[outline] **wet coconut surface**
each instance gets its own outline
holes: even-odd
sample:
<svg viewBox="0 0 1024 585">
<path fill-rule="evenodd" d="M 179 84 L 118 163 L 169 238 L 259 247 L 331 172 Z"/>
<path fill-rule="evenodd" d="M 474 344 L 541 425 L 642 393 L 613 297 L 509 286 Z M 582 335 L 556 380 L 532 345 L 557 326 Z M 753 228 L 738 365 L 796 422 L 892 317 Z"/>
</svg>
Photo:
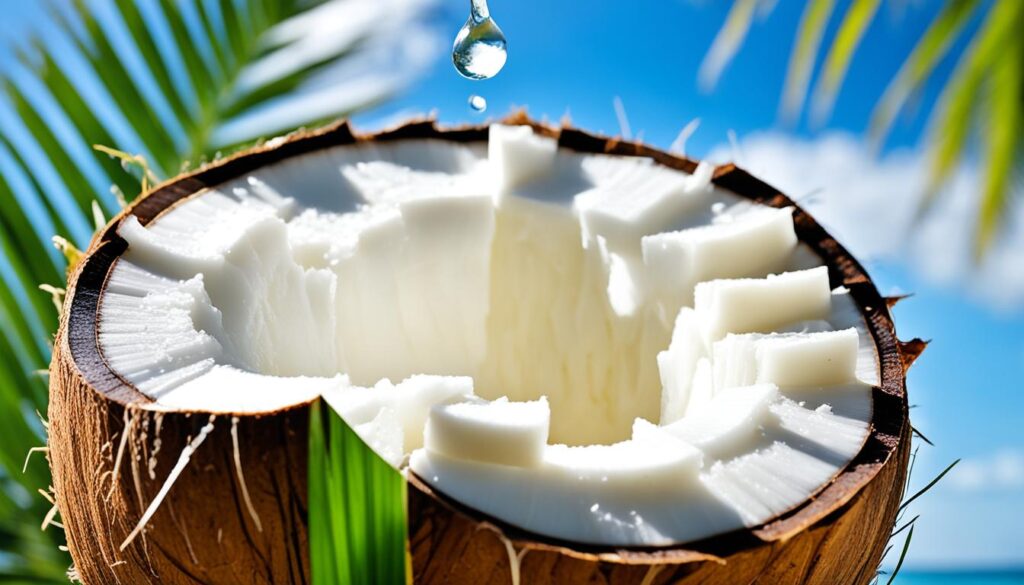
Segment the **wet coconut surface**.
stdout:
<svg viewBox="0 0 1024 585">
<path fill-rule="evenodd" d="M 74 360 L 62 359 L 80 388 L 57 388 L 53 393 L 88 392 L 85 402 L 108 411 L 108 435 L 124 420 L 110 414 L 128 404 L 164 411 L 162 426 L 189 410 L 192 438 L 210 412 L 239 416 L 238 429 L 293 419 L 304 403 L 322 394 L 386 458 L 399 467 L 411 463 L 410 520 L 415 573 L 425 579 L 464 579 L 469 555 L 509 555 L 500 537 L 470 533 L 481 510 L 512 539 L 526 571 L 543 559 L 585 573 L 603 565 L 683 563 L 709 555 L 749 557 L 768 543 L 815 533 L 805 528 L 836 510 L 874 498 L 870 522 L 881 527 L 899 495 L 886 492 L 902 481 L 905 425 L 903 365 L 886 307 L 857 264 L 803 212 L 769 187 L 730 166 L 712 171 L 637 145 L 534 125 L 534 144 L 509 134 L 504 149 L 541 157 L 524 172 L 510 165 L 487 187 L 497 155 L 486 128 L 438 132 L 431 124 L 414 124 L 366 141 L 343 126 L 272 145 L 157 189 L 101 236 L 78 279 L 64 338 Z M 754 264 L 706 262 L 723 244 L 701 247 L 700 226 L 712 223 L 733 243 L 752 230 L 775 234 L 783 213 L 793 226 L 792 250 L 772 256 L 769 244 Z M 763 306 L 737 322 L 743 311 L 715 311 L 732 292 L 686 293 L 686 287 L 715 278 L 756 277 L 788 270 L 796 280 L 750 283 Z M 786 498 L 751 500 L 751 492 L 776 480 L 762 463 L 808 469 L 801 455 L 824 463 Z M 691 253 L 689 275 L 659 270 L 656 251 Z M 192 332 L 137 322 L 147 311 L 189 317 Z M 462 571 L 445 572 L 435 554 L 447 543 L 461 543 Z M 516 513 L 527 505 L 568 512 L 547 524 Z M 594 556 L 604 546 L 663 546 L 690 541 L 688 546 Z M 792 286 L 774 306 L 754 289 Z M 844 367 L 792 368 L 810 355 Z M 256 437 L 247 450 L 280 453 L 282 447 Z M 688 563 L 660 573 L 707 571 L 703 563 Z M 463 432 L 492 448 L 466 451 Z M 294 313 L 311 299 L 324 303 L 322 312 Z M 336 196 L 343 179 L 364 199 Z M 871 540 L 857 570 L 882 551 Z M 154 351 L 119 354 L 119 341 Z M 281 471 L 304 480 L 300 460 Z M 502 486 L 508 489 L 499 498 L 472 499 Z M 795 289 L 812 300 L 786 306 Z M 542 162 L 557 139 L 554 163 Z M 702 530 L 692 530 L 697 513 L 704 513 Z M 227 423 L 206 439 L 216 444 Z M 422 413 L 434 401 L 454 403 Z M 886 488 L 873 489 L 882 469 Z"/>
</svg>

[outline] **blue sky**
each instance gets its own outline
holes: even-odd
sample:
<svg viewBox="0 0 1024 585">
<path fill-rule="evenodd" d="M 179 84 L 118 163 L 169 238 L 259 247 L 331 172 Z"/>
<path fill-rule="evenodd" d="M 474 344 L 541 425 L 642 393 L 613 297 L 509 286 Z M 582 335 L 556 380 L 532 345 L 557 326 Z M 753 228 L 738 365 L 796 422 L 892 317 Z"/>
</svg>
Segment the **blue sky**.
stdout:
<svg viewBox="0 0 1024 585">
<path fill-rule="evenodd" d="M 687 153 L 700 158 L 726 142 L 730 129 L 740 136 L 766 132 L 791 134 L 809 141 L 837 130 L 863 136 L 873 105 L 935 13 L 938 2 L 886 2 L 851 67 L 831 119 L 824 128 L 814 129 L 804 119 L 795 129 L 778 123 L 777 111 L 790 50 L 803 2 L 779 2 L 768 18 L 754 24 L 744 46 L 712 93 L 699 92 L 696 81 L 699 65 L 725 17 L 730 2 L 653 0 L 570 2 L 491 0 L 491 13 L 508 37 L 509 58 L 505 69 L 493 80 L 473 81 L 460 78 L 444 55 L 413 89 L 367 119 L 395 112 L 436 110 L 442 122 L 474 121 L 504 114 L 515 106 L 527 106 L 531 114 L 557 120 L 568 110 L 575 125 L 618 134 L 619 128 L 612 104 L 616 95 L 622 99 L 634 134 L 642 130 L 645 140 L 666 148 L 685 124 L 698 116 L 702 124 L 687 144 Z M 1024 373 L 1024 315 L 1019 308 L 996 308 L 967 294 L 957 283 L 936 285 L 897 254 L 868 264 L 882 292 L 915 292 L 895 310 L 900 336 L 935 340 L 910 374 L 909 387 L 915 423 L 937 446 L 922 446 L 911 486 L 922 487 L 955 458 L 964 458 L 973 476 L 942 483 L 906 516 L 920 515 L 908 566 L 1024 566 L 1024 478 L 1017 477 L 1024 446 L 1024 399 L 1019 381 Z M 925 129 L 928 111 L 955 62 L 947 58 L 936 79 L 897 123 L 883 155 L 914 148 Z M 453 35 L 465 17 L 459 1 L 444 16 Z M 467 96 L 476 93 L 488 99 L 488 111 L 478 115 L 466 105 Z M 959 54 L 966 42 L 958 42 L 952 54 Z M 1001 473 L 1002 481 L 989 480 L 991 473 Z"/>
<path fill-rule="evenodd" d="M 729 128 L 741 133 L 774 126 L 791 43 L 802 9 L 802 2 L 779 2 L 768 19 L 754 24 L 740 57 L 727 70 L 714 93 L 697 92 L 696 71 L 724 18 L 730 3 L 705 0 L 657 0 L 562 2 L 492 0 L 491 12 L 508 38 L 510 59 L 501 74 L 488 81 L 469 81 L 457 76 L 446 59 L 439 60 L 423 82 L 384 110 L 411 108 L 438 109 L 442 120 L 466 120 L 474 117 L 464 105 L 469 92 L 487 96 L 490 113 L 504 113 L 512 106 L 527 105 L 532 113 L 558 119 L 568 109 L 577 125 L 615 132 L 619 130 L 610 104 L 615 95 L 622 97 L 635 132 L 642 128 L 646 141 L 668 145 L 684 123 L 697 116 L 703 119 L 701 131 L 691 142 L 698 156 L 720 142 Z M 900 64 L 893 56 L 906 54 L 935 13 L 914 5 L 937 5 L 933 2 L 892 2 L 906 6 L 903 11 L 884 7 L 878 23 L 868 32 L 862 51 L 851 68 L 847 91 L 842 94 L 829 127 L 861 131 L 865 126 L 874 101 Z M 901 124 L 893 144 L 912 144 L 923 124 L 923 115 Z M 457 29 L 465 16 L 460 2 L 446 2 L 442 17 Z"/>
<path fill-rule="evenodd" d="M 788 137 L 812 148 L 824 137 L 836 135 L 858 145 L 874 104 L 917 37 L 936 13 L 937 0 L 886 2 L 853 63 L 829 123 L 816 130 L 804 121 L 792 128 L 777 123 L 777 110 L 791 45 L 802 7 L 800 2 L 779 2 L 768 18 L 755 22 L 744 47 L 711 93 L 697 91 L 697 69 L 725 17 L 729 2 L 682 0 L 579 1 L 491 0 L 491 13 L 509 38 L 509 61 L 501 74 L 489 81 L 469 81 L 458 76 L 444 51 L 465 19 L 469 2 L 446 2 L 437 13 L 437 26 L 444 32 L 438 58 L 407 91 L 394 100 L 356 119 L 369 126 L 405 113 L 435 111 L 444 122 L 479 121 L 506 113 L 515 106 L 528 106 L 531 115 L 558 120 L 568 111 L 576 125 L 615 134 L 619 129 L 612 103 L 616 95 L 622 99 L 634 134 L 642 131 L 644 140 L 666 148 L 686 123 L 699 116 L 701 125 L 687 144 L 687 153 L 700 158 L 728 143 L 729 130 L 739 136 L 741 165 L 747 136 Z M 916 292 L 895 311 L 900 336 L 934 339 L 932 345 L 912 371 L 909 382 L 914 422 L 937 446 L 922 446 L 912 484 L 922 486 L 956 457 L 966 462 L 910 512 L 921 514 L 908 563 L 915 566 L 1024 566 L 1024 435 L 1020 428 L 1024 403 L 1019 381 L 1024 375 L 1024 302 L 993 304 L 976 289 L 993 283 L 967 284 L 968 274 L 954 273 L 941 285 L 920 266 L 922 255 L 897 248 L 867 262 L 882 292 Z M 947 59 L 934 80 L 897 124 L 882 157 L 917 157 L 928 110 L 954 63 Z M 0 43 L 18 39 L 38 16 L 32 3 L 8 2 L 0 36 Z M 832 211 L 839 233 L 864 240 L 874 236 L 863 220 L 852 221 Z M 831 184 L 826 173 L 813 187 L 858 197 L 857 184 Z M 475 114 L 466 103 L 474 92 L 488 99 L 488 111 Z M 9 60 L 9 52 L 0 48 L 0 71 Z M 1024 264 L 1009 265 L 1001 269 L 1020 273 Z M 804 186 L 796 180 L 792 185 L 778 184 L 784 191 Z M 801 177 L 800 161 L 794 161 L 793 176 Z M 954 55 L 963 49 L 962 41 L 954 47 Z"/>
</svg>

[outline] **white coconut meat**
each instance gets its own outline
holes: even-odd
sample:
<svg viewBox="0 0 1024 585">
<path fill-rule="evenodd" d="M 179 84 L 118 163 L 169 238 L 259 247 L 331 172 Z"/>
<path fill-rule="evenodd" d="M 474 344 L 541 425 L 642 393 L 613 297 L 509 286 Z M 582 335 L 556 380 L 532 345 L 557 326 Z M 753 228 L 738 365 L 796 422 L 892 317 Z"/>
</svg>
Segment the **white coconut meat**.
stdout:
<svg viewBox="0 0 1024 585">
<path fill-rule="evenodd" d="M 431 452 L 456 459 L 510 466 L 531 467 L 539 465 L 544 458 L 550 425 L 550 409 L 545 397 L 537 401 L 523 402 L 509 402 L 506 397 L 493 401 L 466 401 L 449 404 L 436 404 L 431 408 L 427 423 L 423 431 L 425 448 Z"/>
<path fill-rule="evenodd" d="M 709 165 L 688 174 L 642 158 L 569 152 L 527 126 L 494 126 L 485 145 L 414 139 L 337 146 L 273 164 L 182 201 L 145 226 L 130 216 L 118 227 L 129 248 L 114 266 L 100 304 L 99 342 L 108 365 L 152 400 L 151 408 L 219 413 L 264 413 L 322 397 L 381 457 L 471 508 L 527 531 L 567 541 L 614 546 L 678 544 L 768 522 L 821 490 L 859 451 L 868 434 L 872 386 L 879 384 L 878 352 L 848 291 L 830 289 L 828 273 L 817 256 L 796 240 L 792 210 L 758 205 L 711 186 Z"/>
</svg>

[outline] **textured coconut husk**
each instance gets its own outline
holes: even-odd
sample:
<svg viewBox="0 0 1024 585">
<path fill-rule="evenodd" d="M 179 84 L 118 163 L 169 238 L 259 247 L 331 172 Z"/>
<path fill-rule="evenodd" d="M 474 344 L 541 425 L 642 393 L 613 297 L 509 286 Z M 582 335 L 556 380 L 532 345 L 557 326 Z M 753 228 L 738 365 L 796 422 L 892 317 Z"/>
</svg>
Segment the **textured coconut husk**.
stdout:
<svg viewBox="0 0 1024 585">
<path fill-rule="evenodd" d="M 307 583 L 309 579 L 306 493 L 308 404 L 256 415 L 217 415 L 213 428 L 142 533 L 119 551 L 162 485 L 183 449 L 211 419 L 203 412 L 151 412 L 151 401 L 107 366 L 97 342 L 97 310 L 110 269 L 127 247 L 115 230 L 127 214 L 135 214 L 144 225 L 193 194 L 283 159 L 357 141 L 432 138 L 464 142 L 486 141 L 487 127 L 439 129 L 428 119 L 372 135 L 355 135 L 345 122 L 275 140 L 164 183 L 136 201 L 100 232 L 71 276 L 50 370 L 49 451 L 57 500 L 77 574 L 86 584 L 139 583 Z M 858 456 L 825 487 L 792 511 L 764 525 L 681 546 L 643 549 L 580 546 L 524 533 L 449 500 L 412 475 L 409 480 L 408 509 L 413 575 L 416 583 L 511 583 L 515 573 L 523 584 L 606 583 L 822 583 L 867 583 L 873 578 L 896 515 L 906 475 L 911 440 L 904 374 L 924 343 L 898 341 L 886 302 L 858 262 L 789 198 L 734 165 L 715 169 L 716 186 L 771 206 L 795 206 L 796 234 L 828 264 L 833 286 L 846 285 L 862 311 L 878 349 L 882 382 L 873 392 L 872 432 Z M 692 172 L 697 163 L 636 143 L 538 124 L 518 114 L 505 122 L 528 124 L 572 150 L 648 157 L 667 166 Z M 231 428 L 236 427 L 239 448 L 236 457 Z M 251 496 L 252 510 L 245 504 L 244 491 Z"/>
</svg>

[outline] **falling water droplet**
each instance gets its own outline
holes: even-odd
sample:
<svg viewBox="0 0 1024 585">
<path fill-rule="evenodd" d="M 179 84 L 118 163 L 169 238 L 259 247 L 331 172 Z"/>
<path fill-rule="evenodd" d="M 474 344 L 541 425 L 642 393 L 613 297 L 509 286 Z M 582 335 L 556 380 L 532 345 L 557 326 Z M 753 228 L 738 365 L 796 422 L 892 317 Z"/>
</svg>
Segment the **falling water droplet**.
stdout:
<svg viewBox="0 0 1024 585">
<path fill-rule="evenodd" d="M 453 62 L 458 72 L 465 77 L 476 80 L 491 78 L 501 70 L 507 60 L 506 40 L 501 30 L 490 16 L 486 0 L 471 0 L 471 12 L 469 18 L 459 32 L 454 42 L 452 56 Z"/>
<path fill-rule="evenodd" d="M 487 105 L 486 99 L 481 96 L 473 94 L 468 98 L 468 103 L 472 110 L 476 112 L 481 112 L 486 111 Z"/>
</svg>

